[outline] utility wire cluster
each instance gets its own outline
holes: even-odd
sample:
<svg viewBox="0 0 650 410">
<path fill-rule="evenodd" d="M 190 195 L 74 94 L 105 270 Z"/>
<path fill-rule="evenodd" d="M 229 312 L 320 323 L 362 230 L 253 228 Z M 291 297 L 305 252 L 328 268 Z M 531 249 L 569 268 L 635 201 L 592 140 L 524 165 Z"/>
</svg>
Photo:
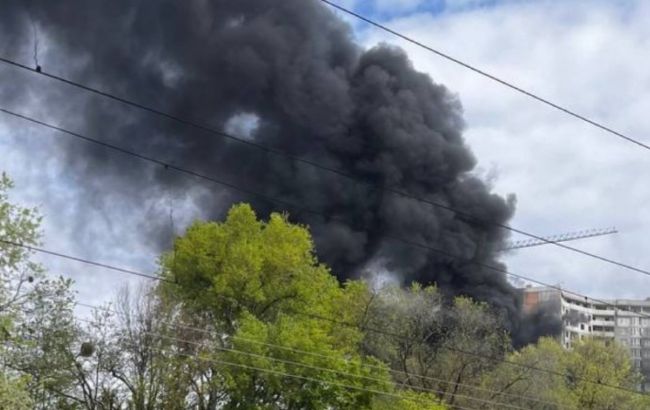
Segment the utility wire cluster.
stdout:
<svg viewBox="0 0 650 410">
<path fill-rule="evenodd" d="M 206 180 L 246 194 L 254 196 L 276 204 L 323 216 L 328 216 L 279 199 L 255 192 L 224 181 L 147 156 L 136 152 L 130 151 L 121 147 L 62 128 L 36 119 L 32 117 L 2 108 L 0 108 L 0 112 L 49 128 L 65 134 L 133 157 L 142 160 L 188 175 Z M 492 270 L 499 273 L 525 280 L 562 291 L 580 297 L 616 307 L 605 301 L 588 297 L 529 277 L 510 272 L 502 268 L 464 258 L 422 243 L 395 237 L 389 237 L 393 240 L 418 248 L 443 254 L 451 258 L 456 259 Z M 0 239 L 0 242 L 10 245 L 20 246 L 33 251 L 63 258 L 124 273 L 157 280 L 170 281 L 167 279 L 123 268 L 119 268 L 103 263 L 94 261 L 41 248 Z M 617 386 L 608 386 L 632 392 L 635 391 Z M 322 320 L 337 321 L 334 319 L 321 317 Z M 457 351 L 461 353 L 468 354 L 473 352 Z M 503 361 L 502 359 L 492 358 L 497 361 Z M 607 385 L 600 383 L 596 383 L 603 386 Z"/>
<path fill-rule="evenodd" d="M 185 345 L 195 346 L 197 350 L 202 348 L 207 347 L 223 352 L 232 353 L 253 358 L 269 360 L 286 365 L 307 369 L 326 372 L 349 378 L 366 380 L 371 382 L 384 383 L 387 381 L 376 377 L 355 374 L 340 370 L 308 364 L 296 361 L 279 358 L 271 355 L 261 354 L 233 348 L 216 346 L 212 345 L 208 346 L 204 343 L 165 335 L 155 332 L 143 331 L 144 334 L 164 340 L 175 342 L 179 342 Z M 518 406 L 483 399 L 475 398 L 461 393 L 446 392 L 451 396 L 487 404 L 496 404 L 505 408 L 524 409 Z M 393 386 L 402 387 L 407 387 L 420 392 L 444 394 L 444 391 L 431 388 L 427 388 L 415 386 L 411 386 L 405 383 L 397 383 Z M 362 366 L 374 368 L 378 370 L 389 370 L 376 365 L 362 364 Z M 383 394 L 391 392 L 385 392 L 360 388 L 362 390 L 374 393 Z M 285 348 L 283 346 L 265 343 L 267 346 L 280 349 Z M 303 354 L 310 353 L 296 349 L 291 349 L 292 351 Z M 494 393 L 500 393 L 494 390 L 478 388 L 482 390 Z M 91 320 L 80 318 L 78 320 L 84 322 L 93 323 Z M 322 379 L 313 379 L 325 383 L 330 384 L 330 381 Z M 299 375 L 285 373 L 284 375 L 291 377 Z M 358 388 L 355 386 L 343 385 L 352 388 Z M 469 386 L 477 388 L 476 386 L 464 384 L 464 386 Z M 445 383 L 454 384 L 453 382 L 443 381 Z M 257 370 L 266 371 L 270 369 L 260 369 Z M 241 341 L 245 338 L 237 338 Z M 398 394 L 397 397 L 404 398 Z M 333 386 L 338 386 L 334 382 Z M 197 354 L 192 356 L 199 357 Z M 429 378 L 431 381 L 436 379 Z M 541 401 L 537 399 L 530 400 Z"/>
<path fill-rule="evenodd" d="M 212 134 L 224 138 L 246 145 L 295 162 L 299 164 L 311 166 L 320 170 L 333 173 L 374 189 L 407 198 L 455 213 L 471 224 L 477 223 L 490 225 L 529 237 L 544 243 L 549 244 L 626 269 L 650 276 L 650 270 L 640 268 L 555 241 L 547 239 L 542 236 L 505 224 L 492 221 L 486 221 L 468 212 L 449 205 L 413 195 L 407 192 L 370 183 L 344 171 L 307 159 L 295 156 L 262 144 L 218 130 L 208 125 L 199 123 L 170 114 L 149 106 L 59 76 L 42 71 L 38 71 L 30 67 L 10 59 L 0 57 L 0 62 L 40 75 L 145 111 Z M 252 195 L 270 202 L 312 213 L 305 209 L 292 204 L 238 187 L 221 180 L 217 180 L 186 169 L 182 170 L 178 167 L 160 160 L 151 158 L 92 138 L 85 137 L 81 135 L 18 113 L 4 109 L 0 111 L 67 134 L 149 161 L 168 168 L 215 182 L 219 184 L 246 194 Z"/>
<path fill-rule="evenodd" d="M 341 359 L 338 357 L 311 351 L 306 351 L 282 345 L 264 342 L 236 335 L 225 335 L 217 332 L 190 326 L 174 323 L 167 321 L 160 321 L 157 323 L 167 325 L 173 328 L 186 330 L 201 333 L 205 335 L 220 339 L 230 339 L 247 343 L 263 346 L 307 356 L 317 357 L 325 359 Z M 408 373 L 368 363 L 361 363 L 362 367 L 383 371 L 387 371 L 393 374 L 401 375 L 423 380 L 438 382 L 443 384 L 456 385 L 469 388 L 473 390 L 494 393 L 499 396 L 506 396 L 520 398 L 530 401 L 554 405 L 556 404 L 536 397 L 514 394 L 465 383 L 457 383 L 434 377 Z M 203 343 L 189 341 L 159 334 L 154 332 L 144 332 L 147 334 L 164 339 L 191 344 L 202 347 Z M 105 306 L 100 306 L 79 302 L 76 305 L 96 310 L 108 312 L 112 314 L 120 314 L 116 311 Z M 226 351 L 231 351 L 237 353 L 247 354 L 247 352 L 234 349 L 218 349 Z M 417 390 L 442 393 L 432 389 L 416 388 Z M 348 376 L 365 378 L 365 376 L 359 376 L 347 373 L 342 373 Z M 302 363 L 292 362 L 290 364 L 306 367 Z M 83 322 L 93 323 L 87 319 L 77 319 Z M 333 371 L 339 373 L 338 371 L 329 369 L 320 369 L 322 370 Z M 262 356 L 265 358 L 273 358 L 269 356 Z M 375 378 L 371 378 L 372 380 L 381 381 Z"/>
<path fill-rule="evenodd" d="M 164 277 L 157 276 L 115 266 L 105 263 L 95 261 L 42 248 L 1 239 L 0 243 L 23 248 L 28 250 L 82 263 L 118 272 L 176 285 L 174 281 Z M 486 355 L 450 346 L 441 346 L 442 349 L 493 361 L 496 363 L 500 362 L 561 377 L 569 376 L 563 373 L 541 367 L 528 365 L 501 358 Z M 515 277 L 533 281 L 538 284 L 564 292 L 582 298 L 587 302 L 592 301 L 601 303 L 619 311 L 633 314 L 642 317 L 650 318 L 648 314 L 621 309 L 610 302 L 589 297 L 579 293 L 563 289 L 557 286 L 519 275 L 515 275 Z M 313 313 L 302 311 L 292 311 L 292 313 L 315 319 L 321 320 L 347 327 L 359 328 L 358 324 L 351 323 Z M 589 379 L 577 378 L 588 383 L 636 394 L 644 394 L 638 391 Z M 401 335 L 362 325 L 361 330 L 396 338 L 403 339 Z M 83 303 L 77 303 L 81 306 L 96 308 L 96 306 Z M 221 294 L 219 297 L 227 298 Z M 199 330 L 194 328 L 187 329 Z"/>
<path fill-rule="evenodd" d="M 289 154 L 250 140 L 232 135 L 203 124 L 184 119 L 143 104 L 43 71 L 41 67 L 33 68 L 1 56 L 0 62 L 28 71 L 180 123 L 290 160 L 296 163 L 339 175 L 360 184 L 369 185 L 378 190 L 404 197 L 455 213 L 464 217 L 470 223 L 479 222 L 479 218 L 462 210 L 413 195 L 397 189 L 375 186 L 344 171 L 321 164 L 314 161 Z M 190 176 L 206 180 L 236 191 L 279 205 L 303 212 L 334 218 L 286 201 L 250 190 L 223 180 L 188 169 L 84 135 L 57 126 L 5 108 L 0 108 L 1 112 L 57 131 L 84 141 Z M 625 135 L 597 122 L 466 63 L 328 0 L 319 0 L 328 5 L 468 69 L 562 112 L 643 148 L 650 150 L 650 146 L 638 140 Z M 389 239 L 427 251 L 434 252 L 510 276 L 525 280 L 583 298 L 586 302 L 590 300 L 626 312 L 609 302 L 593 298 L 508 271 L 502 268 L 464 258 L 422 243 L 396 237 L 389 237 Z M 534 244 L 547 243 L 629 270 L 650 276 L 650 271 L 560 243 L 568 239 L 560 237 L 543 237 L 508 225 L 485 221 L 481 221 L 531 238 L 525 247 Z M 22 244 L 0 238 L 0 242 L 37 252 L 143 278 L 174 283 L 169 279 L 38 247 Z M 245 365 L 232 362 L 212 360 L 194 356 L 198 360 L 208 360 L 220 364 L 276 374 L 353 389 L 402 398 L 399 394 L 364 389 L 355 386 Z M 551 370 L 510 361 L 505 359 L 486 356 L 456 348 L 446 346 L 442 347 L 463 354 L 468 354 L 563 377 L 568 375 Z M 344 326 L 359 326 L 354 324 L 305 312 L 296 312 L 304 315 Z M 587 379 L 582 379 L 589 383 L 641 395 L 638 391 Z M 466 396 L 470 400 L 513 408 L 521 407 Z M 396 337 L 402 337 L 378 329 L 364 328 L 364 330 Z M 249 352 L 228 349 L 233 354 L 255 355 Z M 304 363 L 285 361 L 285 363 L 301 367 L 310 367 Z M 337 370 L 317 367 L 317 370 L 341 373 Z M 640 312 L 628 312 L 645 318 L 650 316 Z M 518 396 L 528 400 L 542 401 L 536 398 Z M 285 346 L 269 345 L 279 349 L 290 349 Z M 291 349 L 299 353 L 312 354 L 316 353 Z M 99 308 L 88 304 L 79 303 L 80 306 Z M 262 357 L 272 360 L 283 360 L 268 356 Z M 601 231 L 584 234 L 602 235 Z M 491 390 L 475 386 L 471 387 L 476 389 Z M 181 342 L 191 343 L 181 339 L 174 339 Z M 261 343 L 249 339 L 250 343 Z M 348 376 L 361 376 L 343 373 Z"/>
</svg>

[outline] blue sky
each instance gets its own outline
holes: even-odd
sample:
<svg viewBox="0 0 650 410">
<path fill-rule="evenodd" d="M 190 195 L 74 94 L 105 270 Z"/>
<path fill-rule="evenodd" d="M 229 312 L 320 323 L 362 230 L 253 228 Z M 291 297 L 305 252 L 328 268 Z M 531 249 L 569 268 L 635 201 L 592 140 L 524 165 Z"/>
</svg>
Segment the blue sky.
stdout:
<svg viewBox="0 0 650 410">
<path fill-rule="evenodd" d="M 336 2 L 342 6 L 348 7 L 361 14 L 377 20 L 383 21 L 415 13 L 426 13 L 431 15 L 435 15 L 464 12 L 471 10 L 495 7 L 502 3 L 516 1 L 514 0 L 410 0 L 372 0 L 368 1 L 358 0 L 345 0 Z"/>
</svg>

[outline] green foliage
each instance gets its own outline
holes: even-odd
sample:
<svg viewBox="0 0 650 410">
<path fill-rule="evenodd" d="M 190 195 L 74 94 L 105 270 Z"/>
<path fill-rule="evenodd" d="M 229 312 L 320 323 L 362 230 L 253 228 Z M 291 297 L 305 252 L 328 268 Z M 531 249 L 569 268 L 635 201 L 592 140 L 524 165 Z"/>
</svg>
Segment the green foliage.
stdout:
<svg viewBox="0 0 650 410">
<path fill-rule="evenodd" d="M 30 260 L 31 253 L 28 249 L 10 244 L 38 245 L 40 237 L 39 227 L 41 220 L 37 210 L 18 206 L 9 201 L 8 191 L 14 184 L 4 173 L 0 177 L 0 238 L 11 243 L 0 242 L 0 321 L 3 343 L 0 349 L 0 357 L 5 375 L 2 389 L 18 389 L 15 396 L 17 400 L 29 394 L 35 408 L 49 408 L 72 409 L 83 403 L 82 387 L 79 383 L 79 365 L 75 360 L 74 348 L 79 349 L 78 337 L 80 333 L 73 314 L 74 302 L 71 279 L 48 278 L 41 267 Z M 12 402 L 12 406 L 0 406 L 0 408 L 22 408 Z"/>
<path fill-rule="evenodd" d="M 10 244 L 17 243 L 31 245 L 37 245 L 40 237 L 39 226 L 41 218 L 35 209 L 21 207 L 10 202 L 8 194 L 14 183 L 3 172 L 0 176 L 0 239 L 7 242 L 0 242 L 0 341 L 13 338 L 13 324 L 21 313 L 23 303 L 29 290 L 29 286 L 36 279 L 42 278 L 42 268 L 29 260 L 30 253 L 27 249 Z"/>
<path fill-rule="evenodd" d="M 443 402 L 452 405 L 461 397 L 474 396 L 476 392 L 467 386 L 478 382 L 482 373 L 494 367 L 495 363 L 490 357 L 502 357 L 510 348 L 508 335 L 503 330 L 499 317 L 492 313 L 488 306 L 462 297 L 454 299 L 453 304 L 446 303 L 436 287 L 423 287 L 415 283 L 408 289 L 397 287 L 387 287 L 367 297 L 365 312 L 367 328 L 382 329 L 383 333 L 367 332 L 363 344 L 366 354 L 372 355 L 386 363 L 394 370 L 395 381 L 417 390 L 431 391 Z M 476 406 L 475 401 L 470 407 Z"/>
<path fill-rule="evenodd" d="M 9 379 L 5 374 L 0 374 L 0 409 L 25 410 L 29 410 L 33 408 L 33 402 L 29 394 L 26 389 L 26 378 L 24 377 L 16 379 Z"/>
<path fill-rule="evenodd" d="M 598 340 L 586 339 L 577 344 L 572 350 L 565 350 L 555 339 L 543 338 L 536 344 L 527 346 L 520 351 L 512 353 L 506 360 L 521 365 L 517 366 L 503 362 L 493 371 L 484 375 L 482 386 L 502 394 L 483 394 L 484 399 L 505 401 L 522 407 L 534 409 L 574 408 L 585 409 L 643 409 L 650 408 L 650 399 L 618 388 L 635 390 L 640 379 L 632 367 L 629 355 L 625 348 L 612 341 L 606 343 Z M 544 368 L 549 372 L 541 372 L 530 367 Z"/>
<path fill-rule="evenodd" d="M 9 366 L 31 376 L 27 387 L 32 395 L 39 398 L 39 404 L 56 402 L 63 406 L 60 395 L 64 393 L 73 395 L 77 388 L 75 350 L 78 346 L 79 331 L 74 319 L 74 299 L 71 291 L 72 281 L 68 279 L 41 279 L 27 295 L 22 306 L 24 310 L 16 326 L 17 340 L 11 347 L 7 361 Z"/>
<path fill-rule="evenodd" d="M 8 192 L 13 187 L 13 183 L 4 172 L 0 176 L 0 238 L 6 241 L 31 245 L 37 245 L 40 237 L 39 227 L 41 218 L 36 209 L 24 208 L 9 202 Z M 5 243 L 0 243 L 0 269 L 5 270 L 16 271 L 28 264 L 28 250 Z"/>
<path fill-rule="evenodd" d="M 258 221 L 249 205 L 240 205 L 232 208 L 224 223 L 198 223 L 189 228 L 185 236 L 176 242 L 175 251 L 164 258 L 165 273 L 180 286 L 177 296 L 191 309 L 210 312 L 214 327 L 223 333 L 225 340 L 211 352 L 202 353 L 207 360 L 224 361 L 235 365 L 223 365 L 219 369 L 228 398 L 226 408 L 316 408 L 368 408 L 374 394 L 357 389 L 371 389 L 385 391 L 392 388 L 388 374 L 379 361 L 359 355 L 358 346 L 363 336 L 359 330 L 320 320 L 317 316 L 334 317 L 348 321 L 355 315 L 346 304 L 364 290 L 358 283 L 341 287 L 325 266 L 319 264 L 314 255 L 312 239 L 304 227 L 290 224 L 284 215 L 272 214 L 268 222 Z M 166 289 L 168 295 L 178 288 L 171 286 Z M 307 355 L 296 350 L 315 353 Z M 377 366 L 371 369 L 363 364 Z"/>
<path fill-rule="evenodd" d="M 221 321 L 234 326 L 234 320 L 244 310 L 264 319 L 271 319 L 282 309 L 300 310 L 308 307 L 327 308 L 340 294 L 335 278 L 330 274 L 325 266 L 318 264 L 313 253 L 313 244 L 306 228 L 289 224 L 284 216 L 274 213 L 267 223 L 258 221 L 252 209 L 247 204 L 233 207 L 224 223 L 197 223 L 190 227 L 184 237 L 177 239 L 174 252 L 167 255 L 164 262 L 168 273 L 181 287 L 185 300 L 199 307 L 212 309 Z"/>
<path fill-rule="evenodd" d="M 606 342 L 590 339 L 586 339 L 574 346 L 572 350 L 563 355 L 561 361 L 563 372 L 567 374 L 560 392 L 562 401 L 580 408 L 589 409 L 626 409 L 639 408 L 638 395 L 631 395 L 627 392 L 618 389 L 605 387 L 592 383 L 587 382 L 587 380 L 594 381 L 599 384 L 622 387 L 634 390 L 641 381 L 641 377 L 633 369 L 628 350 L 614 341 Z M 642 408 L 648 408 L 650 404 L 650 399 L 642 401 L 646 404 Z"/>
<path fill-rule="evenodd" d="M 444 410 L 448 408 L 439 402 L 439 400 L 435 395 L 415 392 L 411 391 L 402 391 L 398 393 L 400 397 L 378 395 L 374 400 L 372 408 L 374 410 Z"/>
<path fill-rule="evenodd" d="M 39 227 L 41 218 L 35 209 L 21 207 L 10 202 L 8 192 L 13 186 L 12 182 L 3 172 L 0 176 L 0 239 L 8 242 L 0 242 L 0 339 L 3 343 L 0 348 L 0 357 L 2 365 L 2 375 L 0 379 L 0 408 L 33 408 L 28 395 L 33 394 L 36 382 L 33 377 L 28 377 L 34 369 L 24 365 L 23 358 L 35 359 L 30 355 L 23 355 L 27 350 L 32 351 L 36 345 L 36 333 L 42 331 L 40 327 L 32 326 L 34 320 L 44 324 L 52 317 L 50 309 L 43 306 L 53 299 L 63 295 L 69 287 L 69 282 L 52 281 L 45 279 L 43 270 L 39 265 L 31 262 L 29 250 L 10 244 L 38 245 L 40 236 Z M 58 327 L 53 322 L 51 327 Z"/>
</svg>

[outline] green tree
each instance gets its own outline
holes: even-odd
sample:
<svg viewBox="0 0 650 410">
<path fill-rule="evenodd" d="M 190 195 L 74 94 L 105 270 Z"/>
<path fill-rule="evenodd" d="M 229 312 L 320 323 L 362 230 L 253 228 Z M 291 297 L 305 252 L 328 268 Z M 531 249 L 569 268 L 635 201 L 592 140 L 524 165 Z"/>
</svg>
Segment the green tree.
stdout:
<svg viewBox="0 0 650 410">
<path fill-rule="evenodd" d="M 613 341 L 605 342 L 586 338 L 570 350 L 566 350 L 553 338 L 543 338 L 535 344 L 527 346 L 520 351 L 512 353 L 506 360 L 516 364 L 502 363 L 493 371 L 483 375 L 483 387 L 492 391 L 483 393 L 483 398 L 494 399 L 527 408 L 536 409 L 573 408 L 602 410 L 611 409 L 650 409 L 649 397 L 629 392 L 637 388 L 640 378 L 631 365 L 629 354 L 624 347 Z M 549 370 L 545 372 L 534 369 L 535 367 Z"/>
<path fill-rule="evenodd" d="M 13 244 L 37 245 L 40 237 L 38 229 L 40 217 L 35 209 L 24 208 L 11 203 L 8 196 L 13 184 L 6 174 L 2 173 L 0 177 L 0 335 L 0 366 L 0 408 L 24 409 L 31 408 L 33 403 L 27 391 L 29 378 L 23 376 L 11 366 L 12 362 L 13 346 L 21 341 L 16 330 L 16 325 L 24 316 L 25 307 L 33 293 L 30 288 L 32 284 L 42 276 L 42 269 L 36 264 L 29 261 L 29 251 Z"/>
<path fill-rule="evenodd" d="M 175 324 L 182 326 L 181 322 L 158 295 L 153 287 L 141 283 L 134 291 L 128 287 L 124 287 L 117 296 L 115 306 L 118 311 L 111 311 L 112 315 L 104 340 L 109 340 L 107 347 L 107 363 L 105 367 L 116 383 L 123 387 L 115 390 L 116 396 L 126 403 L 129 409 L 137 410 L 172 409 L 195 406 L 197 404 L 184 401 L 190 392 L 182 387 L 189 373 L 187 368 L 183 369 L 178 367 L 179 359 L 172 354 L 173 350 L 180 348 L 181 343 L 192 343 L 191 337 L 184 335 L 181 328 L 175 328 Z"/>
<path fill-rule="evenodd" d="M 43 276 L 43 270 L 39 265 L 30 261 L 30 252 L 26 248 L 14 245 L 21 244 L 34 246 L 39 244 L 40 237 L 39 226 L 41 219 L 36 209 L 21 207 L 10 202 L 8 195 L 14 183 L 3 172 L 0 176 L 0 339 L 11 338 L 13 324 L 23 311 L 23 306 L 30 293 L 30 286 Z"/>
<path fill-rule="evenodd" d="M 338 318 L 343 321 L 354 321 L 356 313 L 349 306 L 350 301 L 364 292 L 362 284 L 354 283 L 341 287 L 334 276 L 315 257 L 311 237 L 304 227 L 291 224 L 284 215 L 272 214 L 268 222 L 259 221 L 249 205 L 233 206 L 224 223 L 196 223 L 188 229 L 186 235 L 176 241 L 175 249 L 162 259 L 165 277 L 176 284 L 164 287 L 165 297 L 178 299 L 185 308 L 209 319 L 211 329 L 223 336 L 191 352 L 212 363 L 214 372 L 211 380 L 223 393 L 223 408 L 370 408 L 374 394 L 353 388 L 392 391 L 392 384 L 387 372 L 378 361 L 359 354 L 359 345 L 364 336 L 360 330 L 320 320 L 319 316 Z M 299 351 L 314 352 L 310 356 Z"/>
<path fill-rule="evenodd" d="M 99 384 L 94 380 L 89 380 L 79 356 L 79 348 L 84 335 L 74 319 L 74 300 L 71 280 L 62 278 L 48 278 L 41 266 L 31 261 L 32 252 L 28 248 L 18 245 L 39 246 L 41 218 L 36 209 L 22 207 L 10 202 L 8 194 L 14 183 L 3 173 L 0 179 L 0 326 L 3 342 L 0 348 L 0 357 L 2 364 L 2 392 L 11 391 L 12 405 L 0 408 L 20 408 L 16 401 L 28 397 L 32 398 L 24 405 L 30 408 L 50 408 L 71 409 L 83 405 L 93 406 L 97 399 L 94 390 Z M 20 394 L 16 389 L 23 390 L 28 393 Z"/>
<path fill-rule="evenodd" d="M 435 395 L 410 391 L 404 391 L 400 393 L 400 397 L 380 396 L 376 396 L 372 409 L 375 410 L 446 410 L 445 406 L 439 403 L 439 399 Z"/>
<path fill-rule="evenodd" d="M 5 375 L 0 375 L 0 409 L 25 410 L 29 410 L 33 408 L 33 402 L 26 388 L 26 383 L 24 378 L 9 378 Z"/>
<path fill-rule="evenodd" d="M 608 342 L 591 339 L 585 339 L 572 348 L 573 349 L 563 356 L 562 364 L 567 375 L 561 391 L 566 397 L 565 401 L 579 408 L 590 409 L 646 409 L 650 407 L 650 400 L 623 390 L 601 386 L 605 384 L 635 390 L 643 378 L 633 368 L 629 353 L 625 347 L 613 341 Z M 597 382 L 596 384 L 587 381 Z"/>
<path fill-rule="evenodd" d="M 458 297 L 448 303 L 435 286 L 424 287 L 414 284 L 406 289 L 395 286 L 388 286 L 366 296 L 362 328 L 378 329 L 382 332 L 367 331 L 363 345 L 364 351 L 388 364 L 393 371 L 393 376 L 399 384 L 404 384 L 416 391 L 430 391 L 446 404 L 454 405 L 460 397 L 474 397 L 476 392 L 471 385 L 480 383 L 481 375 L 495 366 L 495 358 L 500 359 L 510 348 L 510 340 L 502 325 L 500 318 L 485 303 L 478 303 L 464 297 Z M 472 408 L 481 403 L 474 401 L 467 405 Z"/>
</svg>

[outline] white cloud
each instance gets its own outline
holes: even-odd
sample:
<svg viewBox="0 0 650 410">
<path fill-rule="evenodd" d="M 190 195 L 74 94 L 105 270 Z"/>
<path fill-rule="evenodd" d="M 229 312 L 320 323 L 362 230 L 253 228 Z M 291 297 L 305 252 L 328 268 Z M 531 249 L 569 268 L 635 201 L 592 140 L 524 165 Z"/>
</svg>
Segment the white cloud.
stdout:
<svg viewBox="0 0 650 410">
<path fill-rule="evenodd" d="M 485 5 L 490 4 L 490 0 L 445 0 L 444 3 L 446 9 L 453 10 L 462 10 L 479 7 Z"/>
<path fill-rule="evenodd" d="M 575 246 L 650 270 L 647 235 L 650 230 L 650 192 L 650 153 L 593 127 L 589 126 L 423 50 L 373 29 L 358 33 L 366 45 L 387 41 L 405 46 L 417 67 L 458 94 L 465 108 L 468 126 L 466 137 L 484 169 L 496 168 L 500 171 L 495 186 L 500 193 L 516 192 L 518 196 L 518 211 L 512 225 L 535 233 L 550 234 L 586 228 L 616 225 L 622 232 L 615 236 L 575 242 Z M 389 26 L 454 56 L 650 144 L 650 123 L 646 120 L 650 109 L 647 40 L 650 36 L 650 4 L 638 1 L 621 4 L 606 2 L 552 2 L 507 3 L 500 6 L 439 15 L 421 13 L 387 22 Z M 550 246 L 517 251 L 506 258 L 513 271 L 600 297 L 650 297 L 650 278 Z"/>
<path fill-rule="evenodd" d="M 375 0 L 375 6 L 378 11 L 385 12 L 391 12 L 395 13 L 406 12 L 416 9 L 420 6 L 427 3 L 425 0 Z"/>
</svg>

